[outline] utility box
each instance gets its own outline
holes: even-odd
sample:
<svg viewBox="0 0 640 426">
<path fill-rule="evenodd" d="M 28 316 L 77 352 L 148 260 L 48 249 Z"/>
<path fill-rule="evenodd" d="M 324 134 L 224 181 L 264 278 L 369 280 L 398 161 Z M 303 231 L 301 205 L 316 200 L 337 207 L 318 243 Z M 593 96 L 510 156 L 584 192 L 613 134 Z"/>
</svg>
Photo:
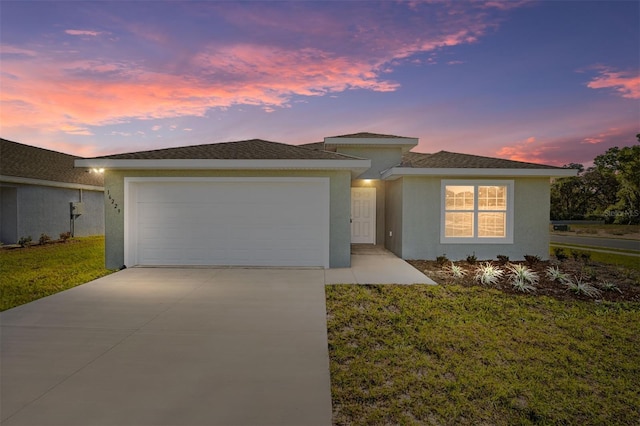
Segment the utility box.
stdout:
<svg viewBox="0 0 640 426">
<path fill-rule="evenodd" d="M 71 202 L 70 204 L 71 214 L 72 216 L 76 216 L 84 214 L 84 203 L 82 202 Z"/>
</svg>

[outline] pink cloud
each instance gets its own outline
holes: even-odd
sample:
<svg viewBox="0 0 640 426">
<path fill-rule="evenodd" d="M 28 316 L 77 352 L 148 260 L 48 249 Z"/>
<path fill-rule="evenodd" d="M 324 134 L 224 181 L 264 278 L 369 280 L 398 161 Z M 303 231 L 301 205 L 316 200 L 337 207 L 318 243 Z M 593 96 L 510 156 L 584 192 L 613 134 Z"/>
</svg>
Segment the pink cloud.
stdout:
<svg viewBox="0 0 640 426">
<path fill-rule="evenodd" d="M 69 29 L 65 30 L 66 34 L 74 36 L 90 36 L 94 37 L 98 36 L 102 34 L 103 33 L 98 31 L 84 30 Z"/>
<path fill-rule="evenodd" d="M 400 84 L 385 77 L 395 66 L 424 53 L 432 54 L 443 48 L 475 42 L 494 24 L 485 13 L 461 13 L 465 7 L 480 11 L 485 5 L 478 3 L 436 3 L 437 14 L 413 13 L 411 26 L 398 19 L 380 20 L 380 11 L 354 2 L 338 16 L 323 9 L 307 8 L 293 2 L 285 12 L 258 2 L 249 7 L 233 3 L 196 3 L 193 8 L 212 8 L 244 31 L 251 32 L 249 39 L 261 41 L 229 43 L 218 39 L 185 48 L 174 40 L 175 36 L 151 25 L 125 22 L 120 18 L 112 18 L 130 34 L 145 41 L 145 50 L 164 52 L 161 59 L 152 59 L 139 52 L 129 56 L 123 53 L 128 46 L 117 45 L 119 38 L 112 39 L 115 58 L 102 57 L 100 52 L 57 51 L 16 47 L 8 50 L 28 56 L 3 60 L 2 125 L 6 129 L 29 126 L 48 132 L 62 132 L 73 135 L 91 135 L 97 127 L 139 119 L 157 119 L 189 116 L 202 117 L 211 109 L 224 109 L 236 105 L 257 106 L 268 112 L 291 105 L 299 97 L 332 95 L 349 90 L 393 92 Z M 102 32 L 85 29 L 66 29 L 65 33 L 72 36 L 98 37 Z M 287 43 L 277 40 L 265 40 L 258 36 L 279 30 L 287 34 Z M 380 7 L 394 13 L 393 4 L 382 2 Z"/>
<path fill-rule="evenodd" d="M 587 87 L 594 89 L 612 89 L 619 93 L 623 98 L 640 99 L 640 74 L 635 74 L 631 72 L 617 72 L 605 67 L 601 67 L 600 74 L 588 83 Z"/>
<path fill-rule="evenodd" d="M 612 128 L 592 134 L 579 134 L 557 138 L 531 138 L 501 147 L 494 153 L 499 157 L 519 161 L 547 164 L 559 166 L 571 163 L 577 163 L 591 165 L 594 158 L 614 146 L 628 146 L 634 144 L 636 130 L 632 127 L 622 129 Z"/>
</svg>

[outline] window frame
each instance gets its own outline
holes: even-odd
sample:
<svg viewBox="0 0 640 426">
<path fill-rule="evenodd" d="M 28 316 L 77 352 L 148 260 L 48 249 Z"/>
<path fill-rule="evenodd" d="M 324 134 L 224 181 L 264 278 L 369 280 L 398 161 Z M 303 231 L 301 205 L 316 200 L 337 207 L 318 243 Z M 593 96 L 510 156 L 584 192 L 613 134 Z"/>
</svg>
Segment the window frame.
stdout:
<svg viewBox="0 0 640 426">
<path fill-rule="evenodd" d="M 440 243 L 445 244 L 513 244 L 514 212 L 514 180 L 472 179 L 443 179 L 441 182 L 441 192 Z M 474 206 L 473 210 L 468 210 L 469 213 L 473 213 L 473 237 L 447 237 L 445 234 L 445 220 L 447 211 L 446 204 L 446 186 L 472 186 L 474 189 Z M 483 186 L 506 186 L 506 192 L 506 221 L 505 227 L 506 235 L 503 237 L 478 237 L 478 217 L 479 213 L 497 211 L 502 210 L 480 210 L 478 207 L 479 192 L 478 187 Z M 457 212 L 461 210 L 451 209 L 450 212 Z"/>
</svg>

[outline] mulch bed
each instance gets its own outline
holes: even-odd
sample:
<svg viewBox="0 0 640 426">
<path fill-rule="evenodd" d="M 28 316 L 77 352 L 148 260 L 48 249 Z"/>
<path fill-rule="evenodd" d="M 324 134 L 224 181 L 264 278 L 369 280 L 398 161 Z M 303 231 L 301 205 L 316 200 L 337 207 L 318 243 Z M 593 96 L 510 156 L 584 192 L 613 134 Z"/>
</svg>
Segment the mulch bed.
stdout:
<svg viewBox="0 0 640 426">
<path fill-rule="evenodd" d="M 555 260 L 527 263 L 529 262 L 509 262 L 515 264 L 525 264 L 538 274 L 539 278 L 535 293 L 526 293 L 549 296 L 561 300 L 596 300 L 618 302 L 640 302 L 640 273 L 623 267 L 595 262 L 569 259 L 561 262 Z M 408 260 L 410 264 L 441 285 L 456 284 L 468 287 L 482 285 L 474 280 L 475 270 L 483 261 L 471 264 L 466 261 L 453 262 L 467 271 L 465 277 L 456 280 L 450 272 L 445 271 L 445 267 L 450 266 L 452 262 L 439 263 L 435 261 L 417 260 Z M 546 277 L 546 269 L 550 266 L 556 266 L 563 272 L 572 277 L 578 277 L 601 290 L 601 294 L 595 298 L 577 294 L 567 289 L 565 285 L 552 281 Z M 511 294 L 526 294 L 513 289 L 507 278 L 503 277 L 496 286 L 492 287 Z M 620 290 L 602 290 L 602 283 L 605 282 L 614 284 Z M 496 261 L 489 262 L 505 270 L 507 265 Z"/>
</svg>

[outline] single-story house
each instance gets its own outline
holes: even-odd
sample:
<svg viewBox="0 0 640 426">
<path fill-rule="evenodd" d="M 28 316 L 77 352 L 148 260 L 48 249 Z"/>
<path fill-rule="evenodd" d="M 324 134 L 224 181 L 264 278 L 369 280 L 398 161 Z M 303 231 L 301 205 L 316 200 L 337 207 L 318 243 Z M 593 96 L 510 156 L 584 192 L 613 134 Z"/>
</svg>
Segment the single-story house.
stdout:
<svg viewBox="0 0 640 426">
<path fill-rule="evenodd" d="M 104 235 L 104 215 L 103 176 L 74 167 L 74 162 L 79 157 L 10 141 L 5 139 L 0 139 L 0 241 L 4 244 L 14 244 L 21 238 L 30 236 L 36 243 L 43 233 L 55 240 L 63 233 L 68 232 L 75 236 Z"/>
<path fill-rule="evenodd" d="M 106 261 L 109 268 L 140 265 L 223 265 L 349 267 L 351 243 L 382 245 L 403 259 L 434 259 L 444 253 L 451 259 L 461 259 L 473 253 L 480 259 L 506 255 L 515 260 L 527 254 L 548 258 L 549 241 L 550 177 L 575 175 L 574 170 L 543 165 L 441 151 L 432 155 L 410 152 L 419 143 L 417 138 L 366 133 L 326 137 L 323 142 L 297 146 L 261 140 L 253 140 L 171 148 L 76 160 L 76 167 L 105 169 Z"/>
</svg>

